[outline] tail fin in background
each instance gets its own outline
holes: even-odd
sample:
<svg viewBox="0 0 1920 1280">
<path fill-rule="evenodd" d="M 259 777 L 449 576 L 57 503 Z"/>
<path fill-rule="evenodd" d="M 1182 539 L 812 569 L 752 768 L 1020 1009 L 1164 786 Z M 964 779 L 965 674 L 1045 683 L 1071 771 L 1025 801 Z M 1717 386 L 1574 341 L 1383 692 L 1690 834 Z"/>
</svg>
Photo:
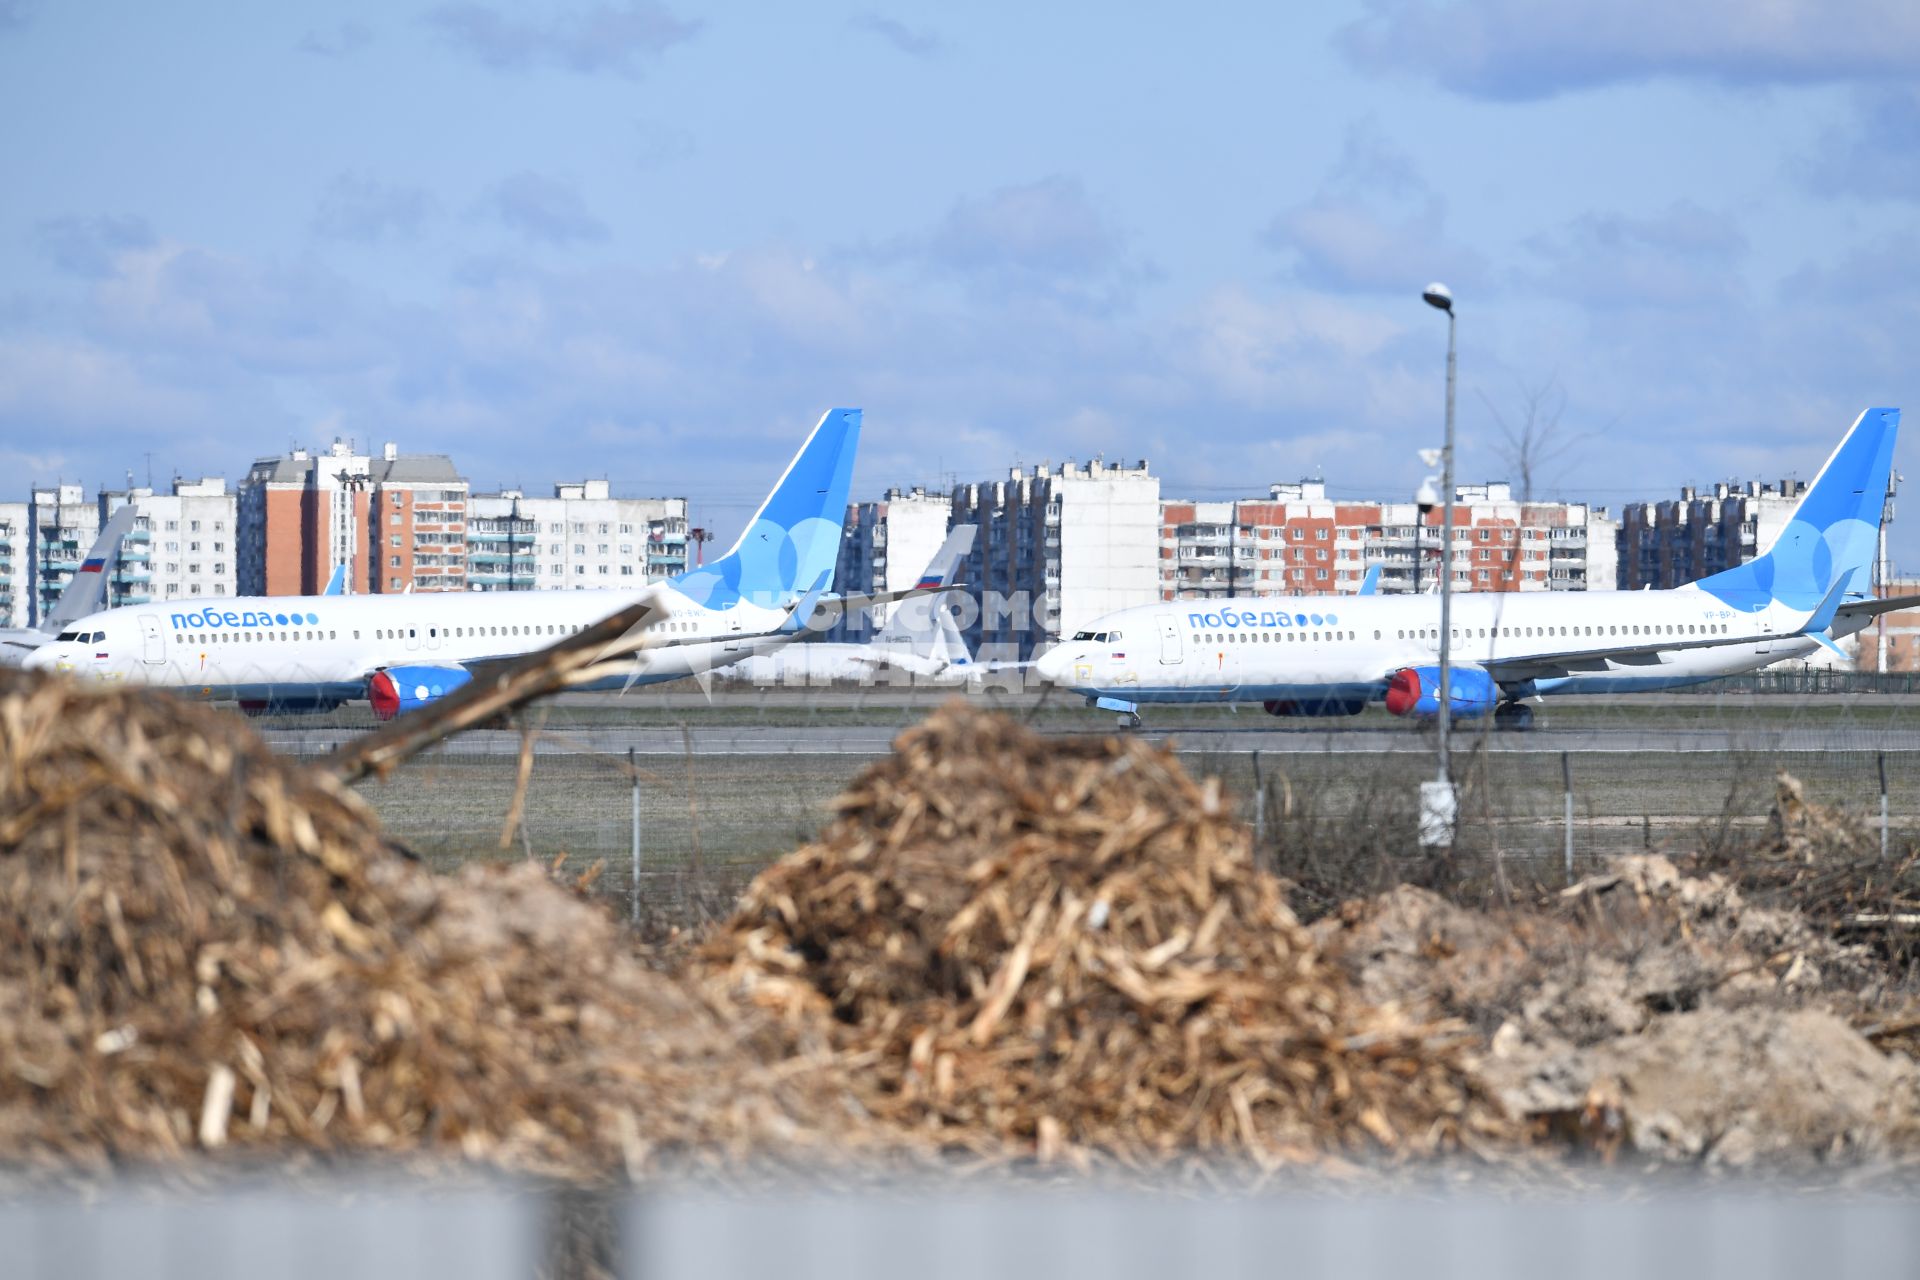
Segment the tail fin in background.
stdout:
<svg viewBox="0 0 1920 1280">
<path fill-rule="evenodd" d="M 69 622 L 96 612 L 105 607 L 109 577 L 120 552 L 122 541 L 140 514 L 135 504 L 127 503 L 114 512 L 102 529 L 83 560 L 81 565 L 39 627 L 42 632 L 57 634 Z"/>
<path fill-rule="evenodd" d="M 1695 584 L 1738 610 L 1757 611 L 1776 601 L 1800 612 L 1821 609 L 1834 587 L 1844 581 L 1846 600 L 1863 600 L 1870 594 L 1873 562 L 1900 418 L 1898 408 L 1871 408 L 1862 413 L 1806 491 L 1774 543 L 1755 560 L 1701 580 Z"/>
<path fill-rule="evenodd" d="M 725 609 L 743 601 L 766 607 L 787 607 L 807 591 L 830 587 L 840 545 L 862 417 L 859 409 L 833 409 L 823 416 L 729 552 L 706 565 L 677 575 L 670 584 L 683 595 L 708 608 Z"/>
<path fill-rule="evenodd" d="M 1370 596 L 1378 594 L 1378 585 L 1381 574 L 1381 566 L 1376 565 L 1367 569 L 1362 582 L 1354 594 L 1358 596 Z"/>
<path fill-rule="evenodd" d="M 347 566 L 344 562 L 336 566 L 322 594 L 326 596 L 336 596 L 344 593 L 345 576 Z"/>
</svg>

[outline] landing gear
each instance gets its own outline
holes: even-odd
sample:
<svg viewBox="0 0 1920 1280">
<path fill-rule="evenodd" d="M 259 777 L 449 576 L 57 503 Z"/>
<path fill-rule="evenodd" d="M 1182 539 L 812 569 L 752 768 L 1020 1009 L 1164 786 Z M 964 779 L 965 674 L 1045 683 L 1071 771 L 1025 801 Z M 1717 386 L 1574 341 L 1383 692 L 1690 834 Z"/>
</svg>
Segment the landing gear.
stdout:
<svg viewBox="0 0 1920 1280">
<path fill-rule="evenodd" d="M 1118 713 L 1117 725 L 1120 729 L 1129 731 L 1141 728 L 1143 724 L 1136 703 L 1123 699 L 1104 696 L 1089 696 L 1088 703 L 1098 709 L 1113 711 Z"/>
<path fill-rule="evenodd" d="M 1494 713 L 1494 725 L 1497 731 L 1529 732 L 1534 726 L 1534 716 L 1532 707 L 1519 702 L 1503 702 L 1496 707 Z"/>
<path fill-rule="evenodd" d="M 1144 722 L 1137 712 L 1130 711 L 1119 714 L 1117 723 L 1120 729 L 1129 731 L 1141 729 Z"/>
</svg>

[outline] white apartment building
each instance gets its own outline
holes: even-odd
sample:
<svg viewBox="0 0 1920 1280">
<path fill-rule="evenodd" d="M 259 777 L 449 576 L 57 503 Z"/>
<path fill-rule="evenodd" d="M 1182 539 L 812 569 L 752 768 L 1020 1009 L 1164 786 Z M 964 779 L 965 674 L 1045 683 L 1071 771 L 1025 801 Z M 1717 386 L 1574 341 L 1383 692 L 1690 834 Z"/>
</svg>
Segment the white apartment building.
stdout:
<svg viewBox="0 0 1920 1280">
<path fill-rule="evenodd" d="M 24 628 L 30 625 L 33 571 L 30 529 L 30 505 L 25 502 L 0 502 L 0 627 Z"/>
<path fill-rule="evenodd" d="M 1343 594 L 1357 590 L 1369 568 L 1381 568 L 1380 591 L 1411 593 L 1437 585 L 1444 509 L 1437 506 L 1423 514 L 1416 503 L 1329 499 L 1322 480 L 1270 485 L 1268 498 L 1210 502 L 1165 501 L 1161 506 L 1159 594 L 1165 599 L 1269 595 Z M 1614 587 L 1616 524 L 1604 509 L 1582 503 L 1521 502 L 1504 482 L 1456 486 L 1453 568 L 1455 589 L 1479 591 L 1602 590 Z"/>
<path fill-rule="evenodd" d="M 47 615 L 76 572 L 100 527 L 98 504 L 86 498 L 82 485 L 65 483 L 31 489 L 28 514 L 30 579 L 27 625 L 36 625 Z"/>
<path fill-rule="evenodd" d="M 1131 468 L 1096 462 L 1012 469 L 1005 480 L 959 486 L 953 491 L 951 524 L 979 526 L 964 579 L 972 597 L 971 619 L 961 618 L 969 644 L 984 658 L 1028 659 L 1042 645 L 1082 628 L 1099 615 L 1154 601 L 1160 595 L 1160 483 L 1143 459 Z"/>
<path fill-rule="evenodd" d="M 835 593 L 899 591 L 912 587 L 946 538 L 950 526 L 953 501 L 951 495 L 931 493 L 917 486 L 909 490 L 889 489 L 881 501 L 849 504 L 844 533 L 832 586 Z M 886 622 L 889 610 L 884 606 L 841 619 L 826 635 L 834 642 L 861 643 L 871 638 Z"/>
<path fill-rule="evenodd" d="M 528 497 L 517 488 L 470 496 L 468 510 L 466 583 L 472 591 L 629 588 L 676 574 L 687 568 L 687 501 L 683 498 L 619 498 L 611 496 L 606 479 L 555 484 L 553 497 Z"/>
<path fill-rule="evenodd" d="M 102 491 L 98 498 L 96 527 L 129 502 L 140 512 L 122 544 L 119 559 L 109 580 L 109 606 L 138 605 L 182 597 L 238 595 L 237 496 L 229 491 L 224 477 L 208 477 L 193 481 L 175 478 L 168 493 L 156 494 L 148 487 Z"/>
</svg>

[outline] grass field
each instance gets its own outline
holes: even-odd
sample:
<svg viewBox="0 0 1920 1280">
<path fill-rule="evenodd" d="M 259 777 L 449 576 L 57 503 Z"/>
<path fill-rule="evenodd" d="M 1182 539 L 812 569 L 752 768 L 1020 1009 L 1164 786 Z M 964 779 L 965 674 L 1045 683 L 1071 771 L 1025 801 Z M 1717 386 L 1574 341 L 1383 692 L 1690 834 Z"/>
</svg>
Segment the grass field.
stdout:
<svg viewBox="0 0 1920 1280">
<path fill-rule="evenodd" d="M 604 890 L 623 897 L 631 893 L 634 779 L 623 755 L 543 754 L 534 756 L 521 823 L 501 841 L 515 789 L 517 762 L 512 755 L 463 753 L 457 740 L 405 765 L 393 778 L 360 787 L 396 837 L 437 867 L 448 868 L 476 859 L 567 856 L 570 868 L 604 863 Z M 1874 752 L 1688 753 L 1573 751 L 1566 760 L 1574 798 L 1574 850 L 1578 863 L 1642 848 L 1691 849 L 1704 840 L 1756 840 L 1764 829 L 1777 769 L 1799 777 L 1809 798 L 1878 822 L 1879 775 Z M 640 757 L 642 891 L 679 894 L 689 880 L 738 879 L 807 840 L 827 820 L 831 801 L 874 756 L 771 753 Z M 1189 772 L 1219 777 L 1249 824 L 1267 840 L 1371 846 L 1416 857 L 1415 795 L 1432 768 L 1426 755 L 1337 751 L 1278 754 L 1208 753 L 1202 746 L 1181 756 Z M 1462 786 L 1461 847 L 1558 868 L 1564 856 L 1564 787 L 1560 755 L 1487 753 L 1467 737 L 1456 762 Z M 1920 829 L 1920 771 L 1911 752 L 1889 756 L 1888 783 L 1895 846 Z M 1623 714 L 1640 726 L 1678 714 L 1668 706 Z M 680 720 L 704 718 L 680 709 Z"/>
</svg>

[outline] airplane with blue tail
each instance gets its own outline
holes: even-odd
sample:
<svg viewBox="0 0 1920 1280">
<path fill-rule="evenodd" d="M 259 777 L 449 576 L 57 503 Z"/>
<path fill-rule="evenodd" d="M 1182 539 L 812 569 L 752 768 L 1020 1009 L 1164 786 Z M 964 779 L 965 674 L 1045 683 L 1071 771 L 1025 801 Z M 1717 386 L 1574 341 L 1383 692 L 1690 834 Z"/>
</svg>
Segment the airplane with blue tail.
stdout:
<svg viewBox="0 0 1920 1280">
<path fill-rule="evenodd" d="M 1861 414 L 1806 491 L 1775 542 L 1749 563 L 1670 590 L 1556 593 L 1454 593 L 1451 600 L 1449 704 L 1452 718 L 1492 717 L 1499 728 L 1526 728 L 1532 723 L 1531 702 L 1547 695 L 1652 691 L 1696 684 L 1818 652 L 1865 628 L 1877 614 L 1920 604 L 1920 597 L 1874 598 L 1873 563 L 1898 429 L 1899 409 L 1874 407 Z M 1122 725 L 1138 727 L 1142 705 L 1160 703 L 1256 703 L 1275 716 L 1351 716 L 1378 702 L 1395 716 L 1424 719 L 1439 715 L 1440 600 L 1434 596 L 1352 595 L 1157 602 L 1108 614 L 1042 655 L 1035 664 L 1041 679 L 1084 695 L 1090 705 L 1118 713 Z"/>
<path fill-rule="evenodd" d="M 858 409 L 835 409 L 822 417 L 731 549 L 711 562 L 633 591 L 545 591 L 195 598 L 97 613 L 72 623 L 71 633 L 31 654 L 26 665 L 105 682 L 166 688 L 202 699 L 238 701 L 248 711 L 323 711 L 364 698 L 383 719 L 431 703 L 488 670 L 579 632 L 642 599 L 654 606 L 643 625 L 575 681 L 574 688 L 613 689 L 695 676 L 790 643 L 820 628 L 819 615 L 922 595 L 932 587 L 847 597 L 830 595 L 862 420 Z"/>
</svg>

